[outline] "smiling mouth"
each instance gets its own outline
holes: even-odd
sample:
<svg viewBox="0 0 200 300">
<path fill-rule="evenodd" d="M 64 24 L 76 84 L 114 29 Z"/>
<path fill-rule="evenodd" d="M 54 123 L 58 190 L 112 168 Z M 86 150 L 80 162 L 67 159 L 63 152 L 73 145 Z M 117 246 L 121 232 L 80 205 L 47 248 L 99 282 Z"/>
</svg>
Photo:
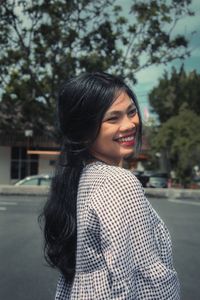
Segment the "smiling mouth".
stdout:
<svg viewBox="0 0 200 300">
<path fill-rule="evenodd" d="M 125 145 L 130 146 L 134 145 L 135 141 L 135 135 L 130 135 L 128 136 L 115 139 L 115 141 L 121 144 Z"/>
<path fill-rule="evenodd" d="M 117 139 L 117 141 L 122 142 L 126 142 L 133 141 L 134 140 L 134 136 L 127 136 L 129 137 L 124 137 Z"/>
</svg>

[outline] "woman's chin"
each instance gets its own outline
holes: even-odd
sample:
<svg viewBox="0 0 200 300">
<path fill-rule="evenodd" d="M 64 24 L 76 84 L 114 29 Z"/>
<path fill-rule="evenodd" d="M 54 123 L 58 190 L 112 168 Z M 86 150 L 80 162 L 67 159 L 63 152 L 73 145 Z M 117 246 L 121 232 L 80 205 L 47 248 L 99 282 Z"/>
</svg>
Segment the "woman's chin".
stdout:
<svg viewBox="0 0 200 300">
<path fill-rule="evenodd" d="M 126 149 L 128 150 L 124 151 L 123 159 L 124 157 L 125 159 L 131 156 L 132 154 L 133 156 L 134 150 L 135 149 Z"/>
</svg>

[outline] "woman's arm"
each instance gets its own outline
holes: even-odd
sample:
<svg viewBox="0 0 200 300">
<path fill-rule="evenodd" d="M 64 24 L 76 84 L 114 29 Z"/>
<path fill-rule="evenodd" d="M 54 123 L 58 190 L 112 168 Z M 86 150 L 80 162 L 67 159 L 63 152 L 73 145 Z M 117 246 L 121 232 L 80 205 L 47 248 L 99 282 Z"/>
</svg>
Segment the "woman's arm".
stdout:
<svg viewBox="0 0 200 300">
<path fill-rule="evenodd" d="M 70 299 L 70 293 L 71 287 L 70 283 L 66 282 L 66 281 L 63 275 L 60 275 L 57 285 L 56 291 L 55 300 L 66 300 Z"/>
<path fill-rule="evenodd" d="M 111 241 L 111 247 L 104 254 L 106 262 L 112 281 L 111 299 L 143 299 L 176 300 L 180 299 L 179 292 L 179 284 L 176 272 L 173 267 L 171 245 L 171 241 L 168 232 L 163 223 L 154 212 L 150 204 L 145 197 L 141 186 L 138 180 L 129 172 L 122 170 L 120 174 L 108 177 L 99 197 L 100 201 L 96 205 L 96 210 L 99 217 L 102 234 L 106 233 L 109 237 Z"/>
</svg>

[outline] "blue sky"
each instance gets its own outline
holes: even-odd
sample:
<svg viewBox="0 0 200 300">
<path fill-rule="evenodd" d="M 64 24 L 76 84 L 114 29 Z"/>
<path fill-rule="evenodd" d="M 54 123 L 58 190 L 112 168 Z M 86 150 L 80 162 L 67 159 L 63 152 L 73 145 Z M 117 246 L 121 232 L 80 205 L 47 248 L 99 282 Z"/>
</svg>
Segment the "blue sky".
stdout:
<svg viewBox="0 0 200 300">
<path fill-rule="evenodd" d="M 173 33 L 179 33 L 184 35 L 189 38 L 189 49 L 191 49 L 191 56 L 183 61 L 176 60 L 166 65 L 153 66 L 140 71 L 136 76 L 138 83 L 134 87 L 134 89 L 139 101 L 142 113 L 144 114 L 144 110 L 148 109 L 149 111 L 148 94 L 158 83 L 158 79 L 163 76 L 164 70 L 168 70 L 170 72 L 172 66 L 179 68 L 182 63 L 184 63 L 186 71 L 189 72 L 193 70 L 197 70 L 200 74 L 200 0 L 193 0 L 191 5 L 191 9 L 195 12 L 195 16 L 190 17 L 186 17 L 179 21 Z M 126 10 L 130 4 L 132 0 L 121 0 L 117 1 L 124 7 L 124 10 Z M 191 38 L 190 32 L 197 31 Z"/>
<path fill-rule="evenodd" d="M 171 71 L 172 65 L 178 68 L 184 61 L 185 68 L 188 73 L 193 70 L 197 70 L 200 74 L 200 0 L 192 0 L 191 9 L 195 12 L 195 16 L 190 17 L 186 17 L 179 21 L 173 33 L 182 34 L 189 38 L 189 48 L 191 51 L 191 56 L 183 61 L 176 60 L 166 65 L 153 66 L 140 71 L 136 76 L 137 80 L 137 84 L 133 88 L 136 94 L 139 101 L 142 113 L 144 116 L 144 111 L 146 110 L 150 111 L 149 107 L 148 98 L 149 93 L 158 83 L 159 78 L 161 78 L 165 70 Z M 133 0 L 117 0 L 117 3 L 121 5 L 128 18 L 129 16 L 129 8 Z M 191 32 L 196 31 L 196 33 L 191 37 Z"/>
</svg>

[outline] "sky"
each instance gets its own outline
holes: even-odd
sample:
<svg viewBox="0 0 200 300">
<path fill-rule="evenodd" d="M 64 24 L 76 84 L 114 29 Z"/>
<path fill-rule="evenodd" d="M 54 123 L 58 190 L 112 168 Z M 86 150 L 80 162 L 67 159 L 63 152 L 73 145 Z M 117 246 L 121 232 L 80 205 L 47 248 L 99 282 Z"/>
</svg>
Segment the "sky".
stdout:
<svg viewBox="0 0 200 300">
<path fill-rule="evenodd" d="M 200 0 L 192 0 L 191 9 L 195 12 L 195 16 L 189 17 L 185 17 L 184 19 L 180 20 L 175 29 L 173 33 L 179 34 L 183 34 L 189 38 L 189 48 L 191 51 L 191 56 L 183 61 L 176 60 L 166 65 L 153 66 L 146 68 L 142 70 L 136 74 L 137 84 L 133 88 L 137 96 L 141 109 L 142 114 L 144 118 L 148 115 L 154 118 L 156 115 L 152 114 L 148 100 L 148 95 L 152 89 L 158 85 L 159 80 L 162 76 L 166 69 L 170 74 L 172 67 L 179 68 L 182 63 L 184 63 L 185 69 L 188 73 L 196 69 L 199 74 L 200 72 Z M 129 8 L 133 0 L 117 0 L 117 3 L 122 6 L 126 17 L 130 17 L 129 13 Z M 190 32 L 197 31 L 191 38 Z M 150 0 L 143 0 L 146 1 Z"/>
<path fill-rule="evenodd" d="M 151 90 L 158 85 L 159 80 L 162 76 L 165 69 L 170 73 L 172 67 L 179 68 L 183 62 L 185 67 L 186 72 L 190 72 L 196 69 L 199 74 L 200 72 L 200 0 L 193 0 L 191 5 L 191 9 L 195 12 L 195 16 L 189 17 L 185 17 L 184 19 L 180 20 L 175 29 L 173 33 L 182 34 L 189 38 L 189 48 L 191 51 L 191 56 L 183 61 L 176 60 L 166 65 L 153 66 L 140 71 L 136 76 L 137 83 L 133 88 L 137 96 L 139 102 L 143 117 L 146 118 L 148 114 L 152 117 L 155 117 L 150 111 L 150 106 L 148 102 L 148 95 Z M 124 10 L 126 10 L 130 4 L 132 0 L 121 0 L 117 1 L 124 7 Z M 197 31 L 191 38 L 190 32 Z"/>
</svg>

